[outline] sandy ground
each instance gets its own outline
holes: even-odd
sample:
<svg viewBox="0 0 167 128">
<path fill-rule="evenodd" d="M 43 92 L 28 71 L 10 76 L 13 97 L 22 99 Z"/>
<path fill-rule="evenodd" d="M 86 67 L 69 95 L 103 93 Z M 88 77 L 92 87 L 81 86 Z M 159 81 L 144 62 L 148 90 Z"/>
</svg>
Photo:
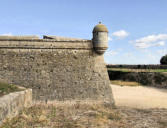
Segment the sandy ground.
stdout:
<svg viewBox="0 0 167 128">
<path fill-rule="evenodd" d="M 167 89 L 160 89 L 149 87 L 139 86 L 133 87 L 127 86 L 111 85 L 113 92 L 114 97 L 116 105 L 117 106 L 124 106 L 136 108 L 167 108 Z"/>
</svg>

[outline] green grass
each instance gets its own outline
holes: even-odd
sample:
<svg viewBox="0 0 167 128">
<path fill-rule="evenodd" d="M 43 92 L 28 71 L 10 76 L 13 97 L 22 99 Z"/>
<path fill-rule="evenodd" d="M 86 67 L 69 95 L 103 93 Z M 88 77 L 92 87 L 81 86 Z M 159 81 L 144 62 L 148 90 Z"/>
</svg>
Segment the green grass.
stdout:
<svg viewBox="0 0 167 128">
<path fill-rule="evenodd" d="M 134 69 L 120 68 L 107 68 L 109 72 L 110 71 L 116 71 L 129 72 L 156 72 L 167 73 L 167 69 Z"/>
<path fill-rule="evenodd" d="M 0 96 L 2 96 L 8 94 L 12 92 L 19 91 L 23 90 L 19 88 L 15 85 L 5 83 L 1 82 L 0 83 Z"/>
</svg>

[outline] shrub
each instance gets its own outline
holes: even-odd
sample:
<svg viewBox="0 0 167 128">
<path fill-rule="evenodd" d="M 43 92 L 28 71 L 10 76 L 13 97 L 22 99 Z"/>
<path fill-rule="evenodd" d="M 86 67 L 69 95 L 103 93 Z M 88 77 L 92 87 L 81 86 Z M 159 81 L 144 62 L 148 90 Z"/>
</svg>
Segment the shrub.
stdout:
<svg viewBox="0 0 167 128">
<path fill-rule="evenodd" d="M 162 57 L 160 61 L 161 65 L 167 65 L 167 55 L 166 55 Z"/>
</svg>

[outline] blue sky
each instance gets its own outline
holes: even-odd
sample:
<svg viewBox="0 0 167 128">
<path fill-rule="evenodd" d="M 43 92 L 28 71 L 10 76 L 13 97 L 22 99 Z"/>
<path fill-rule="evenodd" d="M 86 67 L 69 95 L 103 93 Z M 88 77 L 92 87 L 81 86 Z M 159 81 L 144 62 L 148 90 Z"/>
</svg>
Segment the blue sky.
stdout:
<svg viewBox="0 0 167 128">
<path fill-rule="evenodd" d="M 38 36 L 46 35 L 53 35 L 91 39 L 93 27 L 100 21 L 107 26 L 109 32 L 109 36 L 110 40 L 108 49 L 104 56 L 106 63 L 115 64 L 158 64 L 160 59 L 163 55 L 167 54 L 167 0 L 1 0 L 0 9 L 1 18 L 0 21 L 0 35 L 40 35 Z"/>
</svg>

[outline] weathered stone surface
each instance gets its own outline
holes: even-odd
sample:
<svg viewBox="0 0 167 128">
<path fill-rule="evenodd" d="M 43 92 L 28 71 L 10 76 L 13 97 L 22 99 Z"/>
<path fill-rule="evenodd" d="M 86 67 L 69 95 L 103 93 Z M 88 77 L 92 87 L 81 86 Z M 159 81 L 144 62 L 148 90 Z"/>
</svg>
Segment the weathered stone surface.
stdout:
<svg viewBox="0 0 167 128">
<path fill-rule="evenodd" d="M 21 109 L 22 110 L 24 107 L 28 107 L 32 105 L 32 89 L 26 89 L 26 90 L 18 92 L 11 93 L 7 95 L 0 97 L 0 125 L 2 124 L 3 120 L 7 118 L 11 118 L 17 115 Z"/>
<path fill-rule="evenodd" d="M 102 55 L 98 55 L 94 52 L 91 41 L 81 41 L 71 42 L 72 41 L 65 42 L 51 41 L 43 39 L 45 40 L 23 41 L 0 41 L 0 79 L 1 79 L 10 83 L 24 86 L 33 89 L 33 99 L 36 100 L 48 101 L 49 100 L 57 100 L 61 101 L 72 100 L 95 100 L 101 101 L 108 102 L 113 104 L 114 102 L 111 89 L 106 67 Z"/>
<path fill-rule="evenodd" d="M 56 41 L 87 41 L 85 39 L 73 38 L 66 37 L 54 36 L 44 35 L 43 38 L 46 39 L 54 39 Z"/>
<path fill-rule="evenodd" d="M 54 42 L 51 40 L 43 40 L 39 39 L 41 40 L 30 40 L 24 41 L 26 40 L 20 40 L 0 41 L 0 49 L 42 49 L 40 50 L 45 49 L 49 49 L 47 50 L 52 49 L 82 49 L 89 50 L 87 49 L 91 50 L 92 49 L 92 45 L 91 45 L 90 41 L 80 41 L 70 42 L 72 41 L 68 42 L 62 42 L 54 41 Z"/>
<path fill-rule="evenodd" d="M 5 36 L 1 35 L 0 38 L 1 39 L 8 39 L 6 40 L 11 39 L 39 39 L 39 37 L 34 35 L 30 36 Z"/>
</svg>

